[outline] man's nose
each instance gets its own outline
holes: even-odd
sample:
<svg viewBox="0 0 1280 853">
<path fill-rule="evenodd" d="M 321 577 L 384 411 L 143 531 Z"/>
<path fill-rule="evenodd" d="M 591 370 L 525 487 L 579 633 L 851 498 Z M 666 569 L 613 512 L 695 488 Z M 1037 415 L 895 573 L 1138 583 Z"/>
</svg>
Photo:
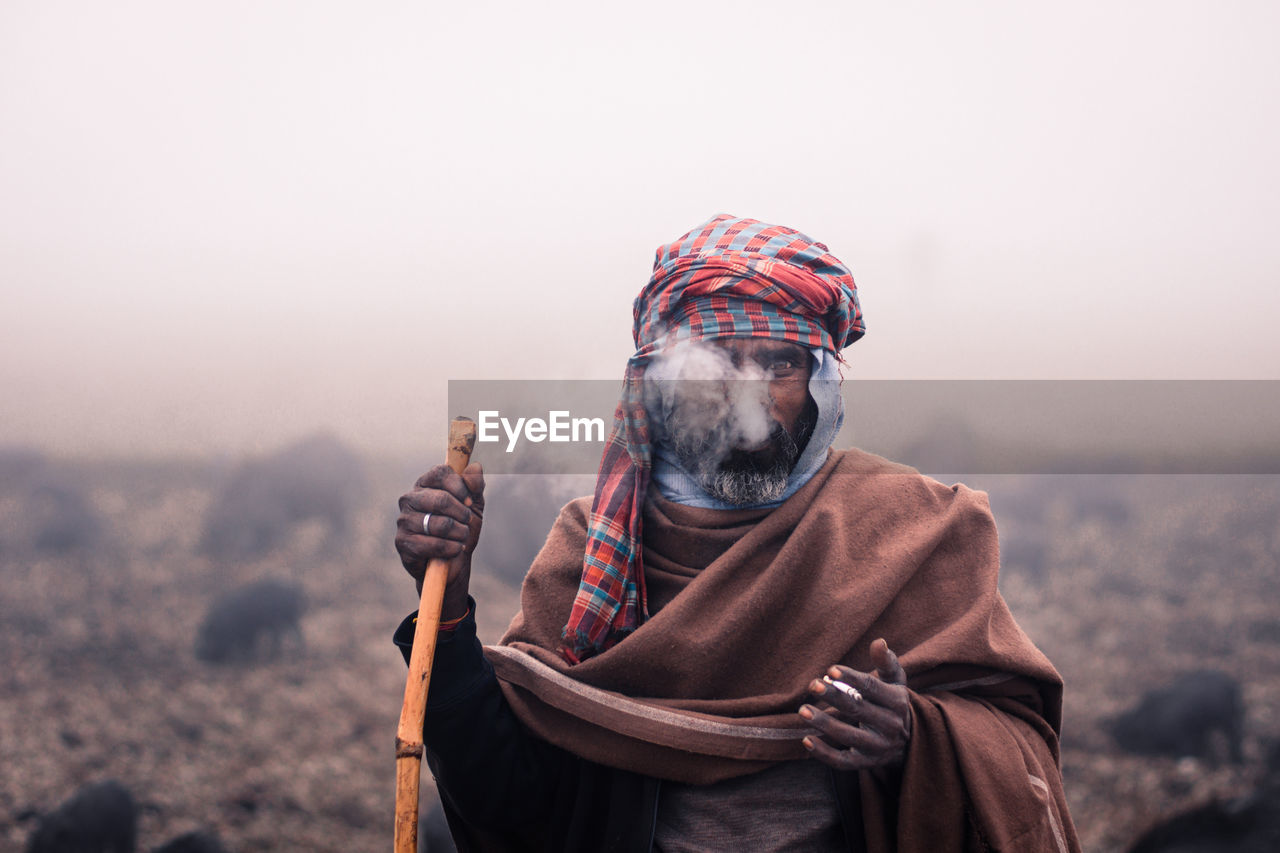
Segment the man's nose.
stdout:
<svg viewBox="0 0 1280 853">
<path fill-rule="evenodd" d="M 741 374 L 751 374 L 747 376 L 742 376 L 739 378 L 760 378 L 756 374 L 767 375 L 768 370 L 756 357 L 738 350 L 733 350 L 730 355 L 731 363 L 734 369 Z"/>
</svg>

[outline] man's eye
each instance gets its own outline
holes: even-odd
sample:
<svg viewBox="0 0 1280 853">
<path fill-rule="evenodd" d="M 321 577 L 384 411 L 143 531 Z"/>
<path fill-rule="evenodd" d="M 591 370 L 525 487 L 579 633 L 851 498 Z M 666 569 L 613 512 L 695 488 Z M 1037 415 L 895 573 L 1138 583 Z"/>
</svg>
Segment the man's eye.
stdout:
<svg viewBox="0 0 1280 853">
<path fill-rule="evenodd" d="M 787 376 L 793 374 L 799 368 L 794 361 L 786 359 L 772 361 L 768 366 L 768 370 L 775 375 L 780 376 Z"/>
</svg>

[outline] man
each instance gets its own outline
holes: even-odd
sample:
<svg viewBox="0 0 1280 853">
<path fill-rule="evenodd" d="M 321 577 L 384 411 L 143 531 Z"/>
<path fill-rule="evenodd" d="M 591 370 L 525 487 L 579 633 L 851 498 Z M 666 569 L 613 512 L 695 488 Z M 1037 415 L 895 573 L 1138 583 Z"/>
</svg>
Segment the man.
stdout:
<svg viewBox="0 0 1280 853">
<path fill-rule="evenodd" d="M 428 558 L 452 557 L 425 728 L 427 757 L 461 850 L 657 850 L 1078 851 L 1062 788 L 1057 751 L 1062 683 L 1056 671 L 1018 628 L 997 590 L 997 536 L 984 493 L 947 486 L 869 453 L 830 449 L 841 422 L 839 352 L 865 332 L 852 275 L 826 248 L 792 229 L 721 215 L 659 249 L 653 276 L 635 302 L 635 345 L 593 498 L 567 504 L 525 579 L 521 609 L 499 646 L 480 649 L 467 582 L 483 516 L 483 476 L 477 464 L 458 476 L 442 465 L 425 474 L 401 500 L 396 543 L 406 569 L 420 582 Z M 407 656 L 414 626 L 408 618 L 395 636 Z"/>
</svg>

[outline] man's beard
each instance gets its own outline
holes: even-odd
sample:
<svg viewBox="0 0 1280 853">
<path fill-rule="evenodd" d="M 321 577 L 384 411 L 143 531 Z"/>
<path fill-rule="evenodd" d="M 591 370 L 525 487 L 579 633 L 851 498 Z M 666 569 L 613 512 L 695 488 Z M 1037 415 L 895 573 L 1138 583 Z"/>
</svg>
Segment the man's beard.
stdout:
<svg viewBox="0 0 1280 853">
<path fill-rule="evenodd" d="M 665 440 L 684 468 L 707 494 L 726 503 L 743 506 L 777 501 L 785 491 L 789 476 L 811 437 L 817 421 L 817 406 L 811 396 L 798 422 L 794 437 L 779 423 L 771 420 L 772 428 L 766 445 L 758 450 L 728 449 L 723 427 L 718 427 L 709 431 L 690 424 L 691 418 L 681 417 L 682 408 L 678 407 L 668 412 L 663 422 Z"/>
</svg>

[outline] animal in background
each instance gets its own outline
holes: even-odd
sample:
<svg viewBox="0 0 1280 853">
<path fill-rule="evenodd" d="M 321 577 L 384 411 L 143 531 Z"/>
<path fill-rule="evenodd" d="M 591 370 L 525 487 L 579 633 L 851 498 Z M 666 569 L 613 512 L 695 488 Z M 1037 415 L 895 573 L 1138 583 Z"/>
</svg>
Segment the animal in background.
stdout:
<svg viewBox="0 0 1280 853">
<path fill-rule="evenodd" d="M 1244 707 L 1240 684 L 1233 676 L 1220 671 L 1202 670 L 1183 674 L 1167 685 L 1147 692 L 1135 707 L 1109 721 L 1110 733 L 1121 748 L 1132 753 L 1178 757 L 1190 756 L 1216 763 L 1223 757 L 1221 744 L 1225 743 L 1226 757 L 1235 762 L 1242 761 Z"/>
<path fill-rule="evenodd" d="M 195 647 L 196 658 L 211 663 L 245 663 L 278 657 L 287 641 L 302 645 L 300 620 L 305 610 L 306 601 L 303 589 L 297 584 L 276 579 L 266 578 L 231 589 L 216 600 L 208 610 L 199 629 Z"/>
</svg>

